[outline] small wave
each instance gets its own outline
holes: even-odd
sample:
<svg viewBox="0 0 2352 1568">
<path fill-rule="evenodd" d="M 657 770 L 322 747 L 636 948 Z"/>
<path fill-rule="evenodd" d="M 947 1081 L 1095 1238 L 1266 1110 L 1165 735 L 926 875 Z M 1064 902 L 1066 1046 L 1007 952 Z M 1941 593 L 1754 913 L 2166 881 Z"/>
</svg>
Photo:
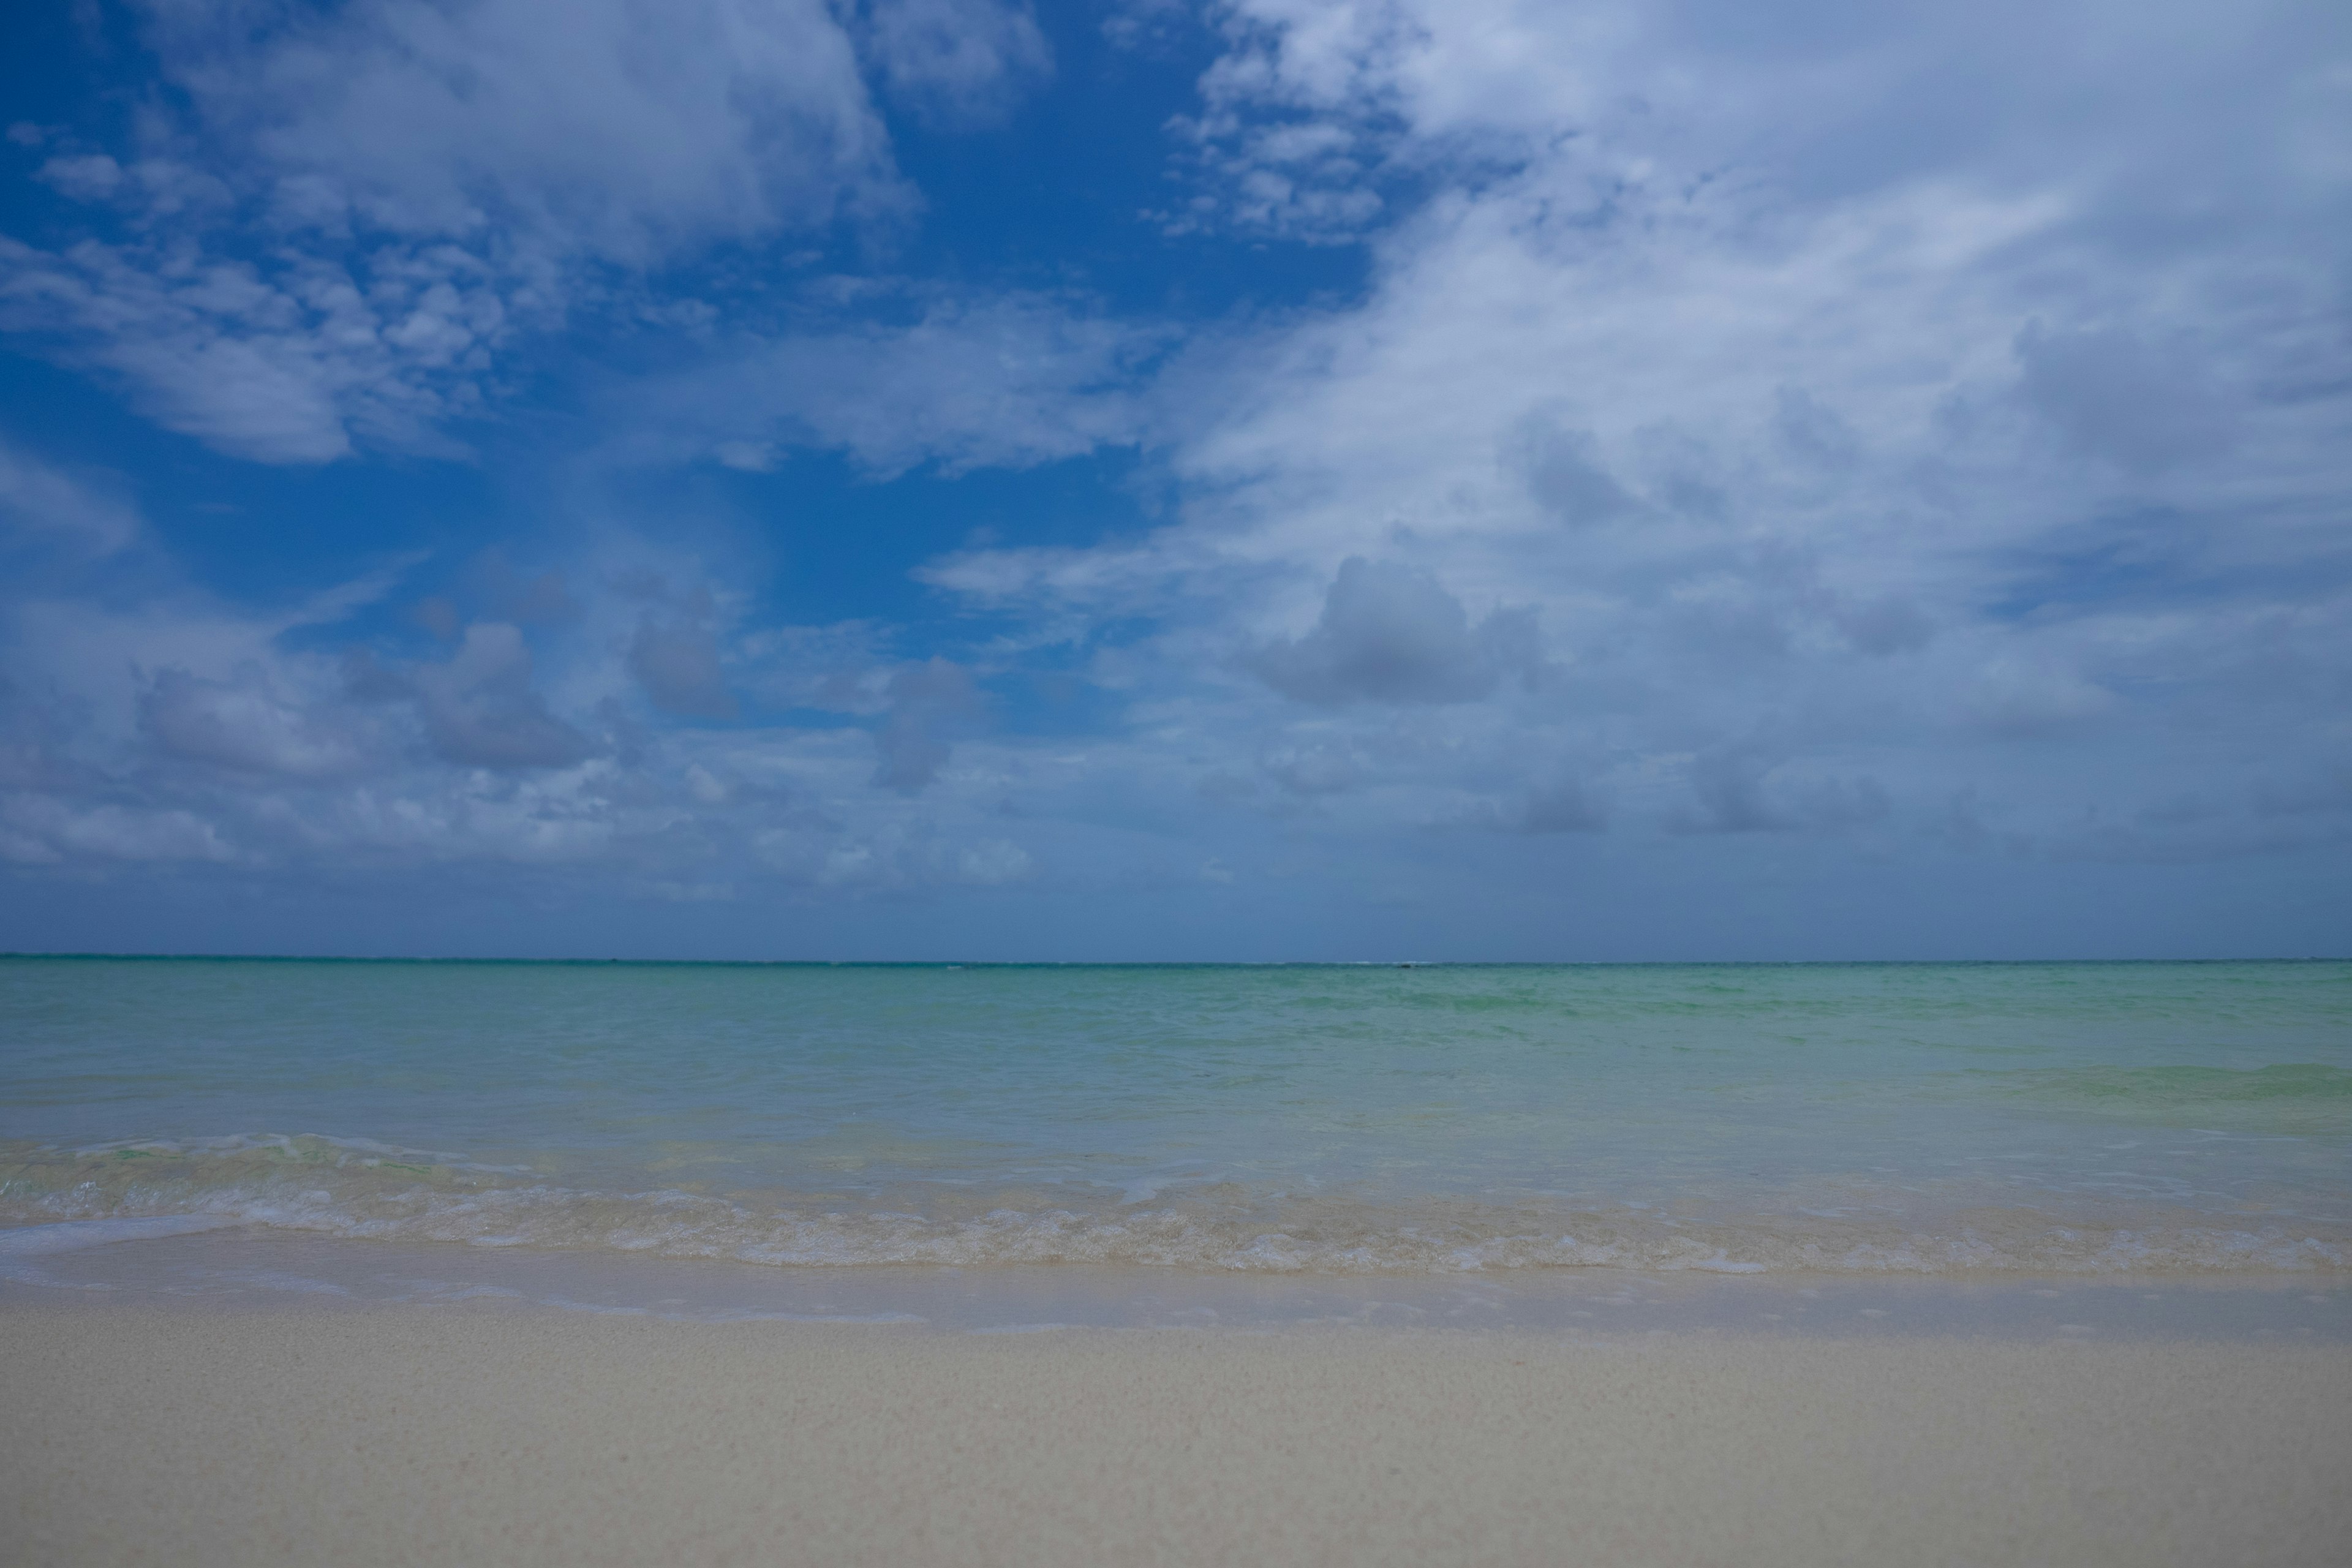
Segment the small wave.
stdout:
<svg viewBox="0 0 2352 1568">
<path fill-rule="evenodd" d="M 232 1217 L 202 1213 L 139 1216 L 121 1216 L 34 1225 L 0 1232 L 0 1258 L 48 1256 L 124 1241 L 150 1239 L 225 1227 L 241 1223 Z"/>
<path fill-rule="evenodd" d="M 1134 1200 L 1115 1187 L 1097 1203 L 1037 1203 L 1034 1191 L 996 1204 L 967 1191 L 887 1207 L 855 1208 L 839 1194 L 770 1194 L 755 1199 L 667 1190 L 601 1192 L 561 1184 L 517 1169 L 325 1138 L 269 1136 L 186 1144 L 126 1144 L 71 1152 L 17 1148 L 0 1152 L 0 1223 L 37 1226 L 61 1247 L 233 1224 L 348 1237 L 628 1253 L 782 1266 L 1117 1264 L 1269 1273 L 1465 1273 L 1562 1268 L 1744 1273 L 1785 1270 L 1859 1274 L 2252 1272 L 2336 1271 L 2352 1268 L 2352 1227 L 2273 1218 L 2237 1225 L 2189 1209 L 2122 1211 L 2087 1223 L 2031 1207 L 1978 1206 L 1891 1217 L 1789 1207 L 1759 1214 L 1750 1194 L 1731 1220 L 1623 1206 L 1606 1212 L 1433 1197 L 1409 1203 L 1248 1192 L 1236 1186 Z"/>
</svg>

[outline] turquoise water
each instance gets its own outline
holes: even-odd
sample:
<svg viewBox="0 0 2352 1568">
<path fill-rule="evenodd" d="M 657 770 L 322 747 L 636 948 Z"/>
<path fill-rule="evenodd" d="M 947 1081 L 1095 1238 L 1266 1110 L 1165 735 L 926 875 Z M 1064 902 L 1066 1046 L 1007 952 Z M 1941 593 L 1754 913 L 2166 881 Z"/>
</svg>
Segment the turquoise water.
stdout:
<svg viewBox="0 0 2352 1568">
<path fill-rule="evenodd" d="M 1464 1271 L 1572 1266 L 1736 1270 L 2335 1271 L 2352 1267 L 2352 963 L 1487 967 L 1024 967 L 406 963 L 13 959 L 0 962 L 0 1225 L 187 1215 L 300 1234 L 797 1264 L 1079 1262 L 1276 1271 Z"/>
</svg>

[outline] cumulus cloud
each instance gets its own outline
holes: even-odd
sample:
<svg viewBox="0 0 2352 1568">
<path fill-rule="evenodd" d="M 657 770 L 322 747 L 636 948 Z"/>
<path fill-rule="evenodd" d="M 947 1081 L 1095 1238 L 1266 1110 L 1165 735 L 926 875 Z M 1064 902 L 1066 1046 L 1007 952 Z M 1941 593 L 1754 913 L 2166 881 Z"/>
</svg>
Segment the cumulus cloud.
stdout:
<svg viewBox="0 0 2352 1568">
<path fill-rule="evenodd" d="M 363 750 L 355 736 L 316 710 L 289 699 L 278 689 L 262 666 L 247 662 L 230 681 L 205 680 L 179 668 L 157 671 L 139 697 L 139 721 L 142 730 L 166 755 L 245 773 L 316 778 L 352 773 L 365 761 Z"/>
<path fill-rule="evenodd" d="M 626 656 L 630 670 L 656 706 L 668 712 L 688 717 L 724 721 L 736 717 L 740 707 L 727 687 L 715 638 L 709 627 L 689 623 L 667 622 L 649 613 L 640 618 Z"/>
<path fill-rule="evenodd" d="M 189 811 L 103 805 L 77 810 L 47 800 L 19 798 L 3 807 L 14 829 L 9 837 L 19 847 L 16 858 L 37 864 L 74 855 L 131 862 L 226 861 L 235 858 L 235 851 L 213 825 Z"/>
<path fill-rule="evenodd" d="M 1052 69 L 1053 54 L 1028 5 L 1003 5 L 992 0 L 870 0 L 864 11 L 864 48 L 893 97 L 920 113 L 951 123 L 971 124 L 995 121 Z"/>
<path fill-rule="evenodd" d="M 437 584 L 415 618 L 313 618 L 14 588 L 0 853 L 79 870 L 131 844 L 350 864 L 369 855 L 583 868 L 665 899 L 807 898 L 1082 885 L 1105 908 L 1223 896 L 1229 877 L 1317 912 L 1423 905 L 1482 932 L 1588 872 L 1612 911 L 1686 874 L 1754 889 L 1843 863 L 2159 861 L 2344 845 L 2352 570 L 2340 540 L 2352 407 L 2340 371 L 2344 107 L 2318 8 L 2291 2 L 2150 15 L 2110 0 L 2001 12 L 1492 0 L 1234 0 L 1202 14 L 1215 58 L 1170 141 L 1174 188 L 1138 194 L 1184 257 L 1245 253 L 1270 293 L 1202 323 L 1148 270 L 989 292 L 985 244 L 953 281 L 898 276 L 922 250 L 873 250 L 859 276 L 824 226 L 908 209 L 854 65 L 938 129 L 1053 89 L 1026 12 L 937 1 L 826 10 L 806 60 L 777 61 L 759 29 L 813 12 L 689 5 L 682 29 L 752 29 L 732 64 L 661 46 L 574 149 L 557 145 L 649 12 L 592 6 L 580 82 L 551 84 L 522 0 L 432 8 L 378 0 L 232 40 L 205 6 L 173 64 L 196 116 L 135 147 L 34 135 L 47 200 L 84 202 L 95 238 L 7 251 L 0 316 L 131 389 L 152 419 L 267 462 L 433 449 L 512 395 L 516 345 L 552 322 L 631 324 L 580 408 L 615 496 L 670 483 L 740 506 L 746 558 L 818 526 L 836 451 L 859 498 L 989 496 L 950 524 L 868 556 L 935 594 L 841 626 L 777 626 L 762 603 L 633 591 L 583 543 L 538 611 L 521 584 Z M 138 540 L 102 477 L 68 497 L 39 475 L 0 489 L 13 536 Z M 475 52 L 500 50 L 473 102 L 409 146 L 369 145 L 393 106 L 440 103 Z M 1114 446 L 1138 454 L 1128 489 L 1090 492 L 1066 469 L 947 485 L 979 469 L 1039 469 Z M 1164 34 L 1168 7 L 1131 4 L 1110 25 L 1129 44 Z M 639 290 L 665 266 L 730 309 Z M 737 246 L 773 238 L 808 253 L 763 252 L 756 310 Z M 376 650 L 336 681 L 324 627 Z M 982 726 L 982 673 L 1008 721 Z M 545 123 L 509 123 L 543 89 Z"/>
<path fill-rule="evenodd" d="M 1879 821 L 1889 814 L 1885 789 L 1874 779 L 1795 775 L 1780 747 L 1748 739 L 1710 749 L 1691 761 L 1686 773 L 1695 805 L 1670 820 L 1675 831 L 1733 834 L 1786 832 L 1805 828 L 1836 828 Z"/>
<path fill-rule="evenodd" d="M 1391 7 L 1349 4 L 1293 9 L 1273 4 L 1223 6 L 1220 20 L 1227 48 L 1202 77 L 1200 111 L 1177 121 L 1193 189 L 1190 200 L 1158 216 L 1177 235 L 1222 227 L 1313 243 L 1345 243 L 1384 216 L 1383 181 L 1406 131 L 1400 97 L 1383 74 L 1412 48 L 1415 17 Z"/>
<path fill-rule="evenodd" d="M 101 201 L 112 195 L 121 185 L 125 173 L 114 158 L 100 153 L 50 158 L 40 169 L 36 178 L 72 199 L 88 202 Z"/>
<path fill-rule="evenodd" d="M 994 813 L 952 797 L 917 810 L 912 796 L 935 786 L 950 743 L 973 733 L 981 700 L 969 670 L 947 660 L 878 667 L 855 628 L 773 629 L 731 651 L 779 700 L 880 715 L 878 732 L 836 725 L 707 729 L 671 721 L 712 715 L 730 689 L 711 683 L 722 600 L 691 563 L 639 545 L 627 570 L 580 562 L 531 574 L 487 552 L 455 575 L 457 601 L 534 614 L 531 632 L 507 619 L 465 622 L 452 599 L 430 597 L 445 654 L 407 658 L 423 626 L 369 616 L 397 574 L 341 585 L 278 610 L 238 610 L 205 595 L 155 553 L 136 508 L 100 488 L 68 499 L 120 507 L 110 524 L 130 537 L 121 574 L 61 577 L 30 599 L 20 578 L 0 605 L 0 861 L 70 877 L 259 875 L 293 888 L 305 872 L 495 864 L 509 876 L 573 877 L 646 899 L 723 903 L 742 894 L 744 879 L 808 900 L 1007 887 L 1038 878 L 1039 861 Z M 635 685 L 652 703 L 651 721 L 633 721 L 619 697 Z M 323 641 L 361 640 L 341 662 L 318 647 Z M 19 453 L 37 476 L 58 470 Z M 871 790 L 879 750 L 885 789 Z"/>
<path fill-rule="evenodd" d="M 1540 416 L 1531 416 L 1512 433 L 1507 454 L 1539 505 L 1559 520 L 1569 524 L 1595 524 L 1610 521 L 1636 510 L 1638 503 L 1599 461 L 1591 434 L 1564 427 Z"/>
<path fill-rule="evenodd" d="M 346 679 L 353 695 L 364 700 L 411 702 L 433 752 L 450 763 L 496 769 L 562 767 L 583 761 L 597 749 L 590 738 L 550 711 L 544 696 L 533 689 L 533 659 L 520 628 L 508 623 L 478 622 L 467 627 L 459 647 L 446 662 L 388 668 L 363 655 L 351 663 Z"/>
<path fill-rule="evenodd" d="M 2114 694 L 2061 664 L 2010 659 L 1998 661 L 1971 682 L 1966 700 L 1968 714 L 1992 733 L 2012 738 L 2051 737 L 2074 732 L 2116 706 Z"/>
<path fill-rule="evenodd" d="M 879 759 L 872 779 L 876 784 L 910 795 L 930 785 L 949 759 L 953 733 L 970 725 L 982 709 L 980 689 L 968 670 L 947 659 L 936 658 L 896 671 L 887 684 L 887 710 L 873 738 Z"/>
<path fill-rule="evenodd" d="M 1522 832 L 1539 834 L 1596 832 L 1606 827 L 1606 813 L 1591 791 L 1580 779 L 1559 779 L 1529 794 L 1514 825 Z"/>
<path fill-rule="evenodd" d="M 2246 765 L 2183 739 L 2190 710 L 2253 749 L 2318 744 L 2288 692 L 2338 648 L 2345 577 L 2305 526 L 2352 482 L 2337 437 L 2352 410 L 2308 359 L 2344 322 L 2311 237 L 2326 179 L 2283 151 L 2283 123 L 2245 118 L 2252 60 L 2284 60 L 2296 7 L 2206 20 L 2213 48 L 2137 53 L 2147 79 L 2090 84 L 2055 56 L 1991 53 L 1908 14 L 1869 47 L 1841 26 L 1753 52 L 1706 37 L 1738 18 L 1654 8 L 1239 4 L 1192 126 L 1201 199 L 1180 224 L 1368 243 L 1376 265 L 1360 300 L 1297 315 L 1190 362 L 1170 460 L 1188 496 L 1181 517 L 1139 544 L 965 549 L 922 574 L 972 604 L 1056 624 L 1156 616 L 1160 637 L 1104 659 L 1182 742 L 1201 800 L 1359 834 L 1408 820 L 1560 832 L 1612 829 L 1747 836 L 1916 836 L 1966 853 L 2051 855 L 2085 831 L 2084 810 L 2194 773 L 2247 846 L 2257 784 Z M 2070 121 L 2065 103 L 2085 89 L 2158 142 L 2189 79 L 2241 129 L 2237 163 L 2189 157 L 2201 196 L 2244 216 L 2145 237 L 2168 206 L 2126 130 Z M 1267 641 L 1271 584 L 1346 558 L 1312 627 Z M 2011 82 L 2024 107 L 1979 136 L 1920 106 L 1961 101 L 1969 68 Z M 1259 687 L 1311 715 L 1184 680 L 1223 637 Z M 2108 13 L 2091 5 L 2034 21 L 2029 36 L 2089 37 Z M 1525 606 L 1515 637 L 1491 640 L 1464 602 Z M 2047 745 L 2095 739 L 2098 770 L 2050 773 Z M 1979 790 L 1972 835 L 1945 834 L 1955 781 Z M 2151 856 L 2171 816 L 2101 853 Z M 1342 219 L 1296 205 L 1318 190 L 1356 202 Z M 1567 784 L 1543 758 L 1588 758 Z M 1870 92 L 1818 90 L 1843 72 Z M 2302 135 L 2326 116 L 2299 98 Z"/>
<path fill-rule="evenodd" d="M 1247 665 L 1270 686 L 1297 700 L 1328 706 L 1364 700 L 1389 703 L 1449 703 L 1473 700 L 1493 692 L 1506 669 L 1524 663 L 1531 651 L 1532 625 L 1525 612 L 1496 610 L 1474 627 L 1463 605 L 1427 573 L 1406 565 L 1350 557 L 1340 564 L 1315 627 L 1302 637 L 1276 639 L 1253 652 Z"/>
<path fill-rule="evenodd" d="M 646 269 L 712 244 L 893 219 L 914 210 L 844 26 L 823 0 L 593 0 L 586 5 L 532 0 L 373 0 L 324 12 L 159 0 L 145 17 L 163 70 L 192 108 L 184 126 L 148 116 L 149 156 L 62 153 L 43 165 L 47 184 L 76 199 L 124 207 L 128 236 L 91 235 L 53 250 L 0 237 L 0 326 L 116 382 L 148 417 L 236 456 L 269 463 L 326 463 L 368 447 L 450 455 L 462 449 L 452 426 L 484 415 L 507 389 L 498 368 L 521 335 L 558 325 L 577 301 L 609 298 L 616 269 Z M 1046 69 L 1050 57 L 1029 13 L 977 0 L 884 0 L 860 24 L 893 89 L 956 118 L 984 118 Z"/>
</svg>

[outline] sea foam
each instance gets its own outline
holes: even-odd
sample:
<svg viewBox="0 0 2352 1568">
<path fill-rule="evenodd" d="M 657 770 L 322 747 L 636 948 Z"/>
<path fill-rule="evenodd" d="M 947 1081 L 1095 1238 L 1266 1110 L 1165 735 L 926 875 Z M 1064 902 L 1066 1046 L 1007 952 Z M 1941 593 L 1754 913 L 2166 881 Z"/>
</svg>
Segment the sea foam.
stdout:
<svg viewBox="0 0 2352 1568">
<path fill-rule="evenodd" d="M 2053 1215 L 2050 1207 L 1909 1201 L 1898 1214 L 1884 1202 L 1815 1212 L 1752 1188 L 1735 1194 L 1740 1213 L 1708 1215 L 1696 1203 L 1598 1210 L 1557 1204 L 1253 1190 L 1234 1182 L 1138 1205 L 1121 1187 L 1076 1188 L 1042 1203 L 1035 1188 L 999 1195 L 955 1184 L 851 1206 L 840 1194 L 724 1195 L 673 1190 L 597 1190 L 562 1185 L 514 1166 L 488 1166 L 320 1136 L 263 1136 L 74 1152 L 15 1148 L 0 1164 L 0 1221 L 31 1227 L 0 1234 L 0 1258 L 233 1225 L 350 1238 L 615 1252 L 781 1266 L 1095 1264 L 1274 1273 L 1471 1273 L 1560 1268 L 1733 1273 L 1791 1270 L 1847 1274 L 2331 1272 L 2352 1268 L 2352 1227 L 2328 1223 L 2225 1223 L 2193 1209 L 2141 1204 L 2100 1224 Z"/>
</svg>

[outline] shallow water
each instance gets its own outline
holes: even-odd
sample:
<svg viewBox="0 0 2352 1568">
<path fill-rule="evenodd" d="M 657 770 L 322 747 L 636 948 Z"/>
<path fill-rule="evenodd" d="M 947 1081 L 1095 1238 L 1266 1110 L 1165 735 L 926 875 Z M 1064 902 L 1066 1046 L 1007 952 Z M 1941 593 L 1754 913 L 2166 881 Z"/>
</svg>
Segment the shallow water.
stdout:
<svg viewBox="0 0 2352 1568">
<path fill-rule="evenodd" d="M 204 1215 L 273 1234 L 627 1253 L 757 1264 L 1085 1263 L 1307 1275 L 1490 1272 L 1551 1266 L 1811 1273 L 2332 1274 L 2352 1268 L 2352 963 L 1491 967 L 1027 967 L 401 963 L 14 959 L 0 962 L 0 1225 Z"/>
<path fill-rule="evenodd" d="M 1580 1268 L 1388 1274 L 1176 1269 L 1131 1265 L 1002 1268 L 915 1265 L 785 1266 L 632 1256 L 606 1251 L 494 1248 L 326 1237 L 178 1216 L 72 1222 L 0 1232 L 0 1313 L 16 1305 L 129 1303 L 236 1310 L 405 1304 L 503 1307 L 712 1323 L 777 1321 L 842 1323 L 947 1333 L 1017 1334 L 1067 1329 L 1257 1333 L 1322 1329 L 1540 1333 L 1602 1343 L 1639 1342 L 1657 1333 L 1865 1338 L 1930 1336 L 2104 1342 L 2149 1339 L 2352 1344 L 2352 1276 L 2216 1274 L 2040 1277 L 2010 1273 L 1952 1277 Z"/>
</svg>

